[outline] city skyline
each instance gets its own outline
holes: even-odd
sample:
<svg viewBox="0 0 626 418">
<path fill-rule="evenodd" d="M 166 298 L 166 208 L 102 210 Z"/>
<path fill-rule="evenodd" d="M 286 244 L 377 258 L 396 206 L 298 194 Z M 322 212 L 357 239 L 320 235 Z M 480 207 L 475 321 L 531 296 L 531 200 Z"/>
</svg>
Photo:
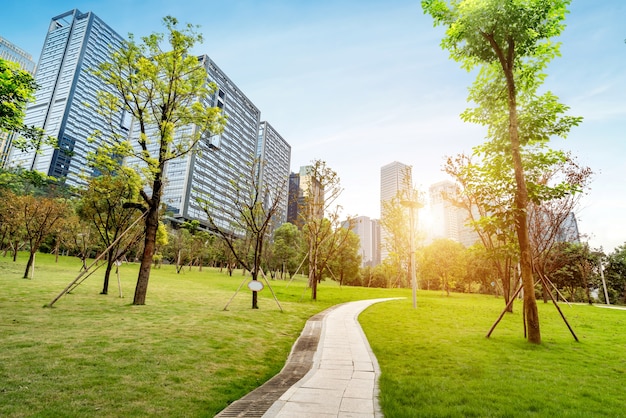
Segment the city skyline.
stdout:
<svg viewBox="0 0 626 418">
<path fill-rule="evenodd" d="M 161 18 L 170 14 L 184 23 L 200 24 L 206 40 L 194 52 L 210 55 L 263 112 L 264 116 L 292 146 L 291 171 L 321 158 L 340 175 L 345 190 L 340 201 L 346 215 L 377 217 L 379 213 L 379 168 L 396 160 L 412 165 L 414 183 L 423 193 L 432 184 L 447 178 L 440 170 L 445 156 L 465 152 L 483 141 L 484 129 L 462 123 L 458 115 L 467 107 L 466 95 L 475 74 L 464 72 L 439 46 L 443 28 L 433 28 L 431 18 L 423 15 L 418 2 L 406 1 L 270 1 L 260 4 L 250 1 L 217 2 L 79 1 L 28 1 L 5 4 L 0 19 L 0 35 L 38 59 L 50 18 L 73 8 L 93 12 L 125 36 L 129 31 L 139 36 L 162 31 Z M 626 226 L 620 220 L 626 208 L 625 179 L 626 131 L 626 48 L 623 27 L 626 4 L 614 0 L 600 3 L 579 0 L 572 3 L 560 41 L 562 55 L 550 64 L 545 85 L 571 108 L 571 114 L 585 117 L 582 126 L 573 129 L 567 140 L 555 139 L 551 146 L 572 151 L 580 163 L 591 167 L 596 173 L 592 188 L 577 214 L 581 233 L 590 235 L 590 245 L 609 252 L 626 241 Z"/>
</svg>

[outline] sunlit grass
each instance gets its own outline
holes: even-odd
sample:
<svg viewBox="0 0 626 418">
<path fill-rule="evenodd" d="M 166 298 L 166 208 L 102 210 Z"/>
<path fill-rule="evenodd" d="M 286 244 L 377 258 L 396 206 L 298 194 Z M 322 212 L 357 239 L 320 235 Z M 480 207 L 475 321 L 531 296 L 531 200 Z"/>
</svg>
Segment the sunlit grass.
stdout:
<svg viewBox="0 0 626 418">
<path fill-rule="evenodd" d="M 259 310 L 252 310 L 250 293 L 245 285 L 229 306 L 229 311 L 222 310 L 245 278 L 239 270 L 231 276 L 212 269 L 187 271 L 177 274 L 171 265 L 152 271 L 146 306 L 132 306 L 132 300 L 137 271 L 137 265 L 123 265 L 120 274 L 124 298 L 119 298 L 116 275 L 112 275 L 108 295 L 101 295 L 103 270 L 87 279 L 71 293 L 58 300 L 52 308 L 43 308 L 77 276 L 80 265 L 79 259 L 61 257 L 57 265 L 51 255 L 38 254 L 33 280 L 21 279 L 25 258 L 21 253 L 17 263 L 0 256 L 0 417 L 32 416 L 212 416 L 280 371 L 294 342 L 308 318 L 330 306 L 350 300 L 404 294 L 405 290 L 393 291 L 341 288 L 331 281 L 320 285 L 317 302 L 311 302 L 305 279 L 300 277 L 292 282 L 270 281 L 284 312 L 280 311 L 267 286 L 259 295 Z"/>
<path fill-rule="evenodd" d="M 474 295 L 453 295 L 448 298 L 437 293 L 419 292 L 418 310 L 413 310 L 409 301 L 395 301 L 375 305 L 360 315 L 360 320 L 382 369 L 380 384 L 382 409 L 387 417 L 550 416 L 586 417 L 593 416 L 626 416 L 624 405 L 624 388 L 626 384 L 626 311 L 603 309 L 586 305 L 562 306 L 563 311 L 581 341 L 576 343 L 552 304 L 539 306 L 543 340 L 540 346 L 531 345 L 523 339 L 522 319 L 518 308 L 514 314 L 507 314 L 489 339 L 484 337 L 503 307 L 503 300 Z"/>
<path fill-rule="evenodd" d="M 123 265 L 120 273 L 124 298 L 119 298 L 116 275 L 112 276 L 108 295 L 100 295 L 102 271 L 96 273 L 50 308 L 44 308 L 78 273 L 80 262 L 77 258 L 60 258 L 58 265 L 53 256 L 38 254 L 33 281 L 23 279 L 24 254 L 16 263 L 0 256 L 0 417 L 44 416 L 101 417 L 138 416 L 211 416 L 279 372 L 306 319 L 330 306 L 351 300 L 403 296 L 407 299 L 372 305 L 359 318 L 382 367 L 381 401 L 386 417 L 449 416 L 624 416 L 623 395 L 626 384 L 626 312 L 579 305 L 561 307 L 582 342 L 575 342 L 553 306 L 539 303 L 543 342 L 539 347 L 528 344 L 522 337 L 522 320 L 517 305 L 514 314 L 507 314 L 489 340 L 484 336 L 504 306 L 502 299 L 476 295 L 443 295 L 439 292 L 418 291 L 418 308 L 413 311 L 409 289 L 397 290 L 351 288 L 324 281 L 319 288 L 317 303 L 312 301 L 302 276 L 292 282 L 270 281 L 284 312 L 279 309 L 267 287 L 259 295 L 259 310 L 251 310 L 250 294 L 245 285 L 226 311 L 222 310 L 244 279 L 239 270 L 232 277 L 212 269 L 176 272 L 170 265 L 152 271 L 146 306 L 131 305 L 138 266 Z"/>
</svg>

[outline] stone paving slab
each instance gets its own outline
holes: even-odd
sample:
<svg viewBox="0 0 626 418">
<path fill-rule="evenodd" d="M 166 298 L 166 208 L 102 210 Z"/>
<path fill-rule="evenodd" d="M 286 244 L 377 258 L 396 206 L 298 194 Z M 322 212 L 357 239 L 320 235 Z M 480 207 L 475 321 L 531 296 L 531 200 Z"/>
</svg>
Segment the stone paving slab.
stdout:
<svg viewBox="0 0 626 418">
<path fill-rule="evenodd" d="M 299 418 L 349 417 L 378 418 L 383 416 L 378 403 L 378 377 L 380 373 L 377 361 L 357 320 L 359 314 L 372 304 L 394 299 L 388 298 L 351 302 L 333 307 L 311 318 L 293 347 L 286 364 L 282 371 L 263 385 L 229 406 L 216 416 L 221 418 L 232 417 Z"/>
</svg>

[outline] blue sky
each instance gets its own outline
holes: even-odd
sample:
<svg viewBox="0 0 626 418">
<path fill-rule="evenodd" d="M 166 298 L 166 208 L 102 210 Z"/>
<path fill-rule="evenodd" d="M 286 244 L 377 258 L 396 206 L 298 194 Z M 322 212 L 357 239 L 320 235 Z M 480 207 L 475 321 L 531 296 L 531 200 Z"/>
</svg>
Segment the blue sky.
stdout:
<svg viewBox="0 0 626 418">
<path fill-rule="evenodd" d="M 162 30 L 161 18 L 170 14 L 182 22 L 201 25 L 204 41 L 195 52 L 208 54 L 261 110 L 263 119 L 269 121 L 292 146 L 292 170 L 320 158 L 339 174 L 344 191 L 340 200 L 344 214 L 379 217 L 380 167 L 396 160 L 413 166 L 414 183 L 424 192 L 433 183 L 447 178 L 440 170 L 445 156 L 469 151 L 484 138 L 484 129 L 461 122 L 458 115 L 467 107 L 466 96 L 474 76 L 459 68 L 439 46 L 443 28 L 433 28 L 431 19 L 422 13 L 419 1 L 397 0 L 176 0 L 94 0 L 90 1 L 0 0 L 0 34 L 38 59 L 51 17 L 74 8 L 94 12 L 122 36 L 130 32 L 139 36 Z M 568 27 L 560 38 L 562 56 L 551 62 L 545 86 L 571 107 L 571 114 L 585 117 L 583 124 L 572 131 L 566 140 L 554 139 L 552 147 L 573 151 L 579 161 L 596 172 L 590 193 L 584 198 L 578 214 L 580 231 L 588 235 L 589 245 L 611 251 L 626 241 L 626 17 L 626 3 L 622 0 L 573 0 L 566 22 Z"/>
</svg>

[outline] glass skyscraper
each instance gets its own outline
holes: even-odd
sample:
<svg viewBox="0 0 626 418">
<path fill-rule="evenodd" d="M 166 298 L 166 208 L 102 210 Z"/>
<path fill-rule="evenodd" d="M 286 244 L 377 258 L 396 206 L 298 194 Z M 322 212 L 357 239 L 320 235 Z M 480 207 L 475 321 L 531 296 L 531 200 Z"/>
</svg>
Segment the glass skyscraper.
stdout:
<svg viewBox="0 0 626 418">
<path fill-rule="evenodd" d="M 31 54 L 28 53 L 4 38 L 0 36 L 0 58 L 17 63 L 24 70 L 34 75 L 36 65 L 32 58 Z"/>
<path fill-rule="evenodd" d="M 281 200 L 275 218 L 275 224 L 279 225 L 287 221 L 287 203 L 289 186 L 288 181 L 290 166 L 291 147 L 267 121 L 260 122 L 258 142 L 257 145 L 257 157 L 261 162 L 261 166 L 259 172 L 259 186 L 276 193 L 281 192 Z M 270 198 L 274 199 L 277 197 L 273 196 Z"/>
<path fill-rule="evenodd" d="M 102 144 L 88 140 L 97 129 L 102 132 L 101 138 L 131 137 L 138 134 L 128 117 L 121 114 L 113 120 L 112 126 L 96 112 L 98 91 L 116 92 L 90 72 L 109 59 L 111 51 L 121 47 L 123 40 L 116 32 L 91 12 L 83 13 L 75 9 L 53 18 L 49 27 L 35 77 L 40 87 L 36 94 L 36 101 L 27 108 L 25 124 L 42 127 L 46 134 L 59 139 L 59 149 L 44 148 L 38 153 L 12 149 L 10 159 L 13 165 L 40 171 L 65 180 L 68 185 L 79 186 L 85 184 L 82 175 L 93 175 L 87 164 L 87 156 Z M 235 215 L 234 193 L 231 186 L 234 181 L 242 188 L 249 187 L 250 168 L 257 156 L 264 161 L 261 182 L 272 185 L 288 181 L 291 147 L 269 124 L 260 122 L 260 111 L 206 54 L 197 58 L 207 74 L 207 83 L 214 82 L 218 89 L 202 104 L 221 108 L 228 119 L 222 134 L 203 137 L 195 153 L 190 153 L 168 162 L 164 169 L 165 182 L 162 201 L 169 216 L 178 220 L 198 220 L 206 226 L 207 216 L 198 200 L 208 200 L 224 210 L 214 213 L 218 226 L 229 229 Z M 197 127 L 190 125 L 177 129 L 179 135 L 192 133 Z M 284 222 L 287 196 L 283 197 L 279 222 Z M 139 160 L 127 159 L 125 165 L 141 168 Z"/>
<path fill-rule="evenodd" d="M 198 58 L 201 64 L 207 72 L 207 82 L 214 82 L 217 86 L 217 90 L 205 105 L 220 107 L 227 117 L 227 123 L 221 135 L 207 138 L 200 142 L 198 153 L 191 153 L 169 162 L 165 170 L 166 183 L 162 200 L 173 217 L 182 220 L 196 219 L 202 222 L 208 219 L 198 200 L 210 200 L 214 206 L 227 209 L 213 214 L 219 227 L 228 228 L 232 221 L 234 206 L 231 182 L 241 178 L 245 179 L 255 158 L 260 120 L 260 111 L 226 75 L 206 54 Z"/>
<path fill-rule="evenodd" d="M 33 60 L 31 55 L 2 37 L 0 37 L 0 58 L 6 61 L 10 61 L 18 64 L 21 69 L 33 74 L 35 70 L 35 63 Z M 10 132 L 0 132 L 0 167 L 3 167 L 6 163 L 11 144 L 11 138 L 14 133 Z"/>
<path fill-rule="evenodd" d="M 407 193 L 411 191 L 412 185 L 412 166 L 395 161 L 386 165 L 381 168 L 380 187 L 381 211 L 381 220 L 383 217 L 383 210 L 384 204 L 399 196 L 402 192 Z M 389 234 L 384 228 L 381 228 L 381 261 L 385 260 L 389 254 L 386 244 Z"/>
<path fill-rule="evenodd" d="M 37 170 L 58 178 L 65 179 L 66 184 L 76 186 L 85 183 L 80 177 L 82 173 L 91 174 L 87 168 L 87 154 L 95 150 L 100 144 L 90 143 L 86 140 L 97 130 L 103 131 L 105 139 L 110 136 L 111 129 L 116 129 L 118 134 L 124 134 L 125 130 L 121 116 L 116 125 L 112 128 L 107 121 L 96 112 L 98 91 L 105 91 L 111 88 L 90 72 L 109 57 L 111 48 L 121 47 L 122 38 L 92 12 L 83 13 L 75 9 L 55 17 L 51 20 L 35 75 L 35 80 L 40 86 L 36 93 L 36 101 L 28 106 L 24 121 L 25 125 L 42 127 L 47 135 L 58 138 L 59 149 L 45 147 L 38 153 L 34 151 L 24 152 L 15 149 L 11 151 L 8 164 Z"/>
</svg>

